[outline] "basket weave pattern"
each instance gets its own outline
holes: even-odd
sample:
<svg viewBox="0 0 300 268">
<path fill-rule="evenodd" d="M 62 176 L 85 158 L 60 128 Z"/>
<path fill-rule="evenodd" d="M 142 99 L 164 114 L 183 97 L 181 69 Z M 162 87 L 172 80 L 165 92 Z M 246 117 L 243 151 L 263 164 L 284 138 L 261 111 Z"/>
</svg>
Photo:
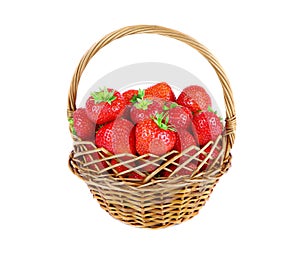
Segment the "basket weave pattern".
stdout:
<svg viewBox="0 0 300 268">
<path fill-rule="evenodd" d="M 102 208 L 115 218 L 131 225 L 149 228 L 160 228 L 180 223 L 195 216 L 208 199 L 219 179 L 230 167 L 231 157 L 230 150 L 234 142 L 235 134 L 235 112 L 231 89 L 227 78 L 219 63 L 205 47 L 189 36 L 171 29 L 158 26 L 139 25 L 122 28 L 106 36 L 88 50 L 80 62 L 74 74 L 69 93 L 68 112 L 68 118 L 72 118 L 76 107 L 76 98 L 80 77 L 89 61 L 100 49 L 114 40 L 127 35 L 142 33 L 154 33 L 177 39 L 193 47 L 208 60 L 216 72 L 222 85 L 226 109 L 225 129 L 223 134 L 215 142 L 211 142 L 202 148 L 195 146 L 191 147 L 180 153 L 173 151 L 162 156 L 148 155 L 137 156 L 128 154 L 112 155 L 103 148 L 97 148 L 92 142 L 82 141 L 72 134 L 75 149 L 70 153 L 69 163 L 70 169 L 87 184 L 91 192 Z M 195 160 L 199 166 L 190 176 L 176 174 L 182 170 L 189 169 L 187 164 Z M 143 179 L 127 179 L 125 174 L 133 171 L 145 178 Z M 210 161 L 214 150 L 221 145 L 221 152 L 218 158 Z M 126 166 L 128 170 L 118 173 L 115 169 L 120 165 Z M 164 177 L 158 176 L 164 171 L 169 171 L 170 177 Z M 209 146 L 213 147 L 208 155 L 205 150 Z M 145 167 L 153 170 L 145 175 Z M 201 168 L 205 165 L 210 165 L 203 172 Z M 176 166 L 175 170 L 170 169 L 171 165 Z M 111 164 L 112 159 L 116 159 L 115 164 Z M 184 162 L 177 162 L 184 157 Z M 204 157 L 199 158 L 200 154 Z"/>
</svg>

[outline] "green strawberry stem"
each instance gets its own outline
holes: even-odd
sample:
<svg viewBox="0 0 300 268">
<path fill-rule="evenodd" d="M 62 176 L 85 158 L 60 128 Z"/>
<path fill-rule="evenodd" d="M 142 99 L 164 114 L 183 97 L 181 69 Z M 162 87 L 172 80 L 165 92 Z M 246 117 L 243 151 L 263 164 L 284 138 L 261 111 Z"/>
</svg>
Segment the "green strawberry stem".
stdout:
<svg viewBox="0 0 300 268">
<path fill-rule="evenodd" d="M 101 87 L 99 91 L 92 92 L 91 95 L 93 97 L 95 104 L 98 104 L 102 102 L 106 102 L 110 104 L 111 106 L 112 100 L 113 102 L 116 98 L 115 94 L 114 96 L 115 91 L 114 90 L 108 91 L 107 87 L 104 87 L 102 90 Z"/>
<path fill-rule="evenodd" d="M 138 102 L 139 99 L 143 100 L 145 93 L 146 92 L 142 89 L 139 89 L 138 92 L 138 94 L 133 95 L 133 96 L 130 101 L 130 102 L 134 103 Z"/>
<path fill-rule="evenodd" d="M 164 130 L 167 130 L 176 131 L 174 127 L 173 126 L 169 124 L 169 117 L 167 113 L 165 112 L 161 112 L 163 113 L 156 113 L 155 116 L 151 117 L 154 122 L 158 125 L 158 127 Z"/>
<path fill-rule="evenodd" d="M 153 101 L 148 99 L 137 99 L 137 102 L 133 105 L 138 109 L 143 110 L 147 110 L 149 105 L 153 103 Z"/>
</svg>

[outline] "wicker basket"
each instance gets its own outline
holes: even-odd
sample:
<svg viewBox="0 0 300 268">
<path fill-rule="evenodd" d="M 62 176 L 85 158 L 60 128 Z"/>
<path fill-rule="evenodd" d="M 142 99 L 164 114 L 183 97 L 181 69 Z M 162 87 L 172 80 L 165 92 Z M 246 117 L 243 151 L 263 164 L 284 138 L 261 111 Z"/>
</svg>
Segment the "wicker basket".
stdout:
<svg viewBox="0 0 300 268">
<path fill-rule="evenodd" d="M 73 113 L 76 109 L 76 98 L 79 81 L 84 70 L 91 58 L 102 48 L 111 42 L 124 36 L 143 33 L 157 34 L 173 38 L 183 42 L 195 49 L 205 57 L 214 69 L 222 85 L 226 110 L 225 129 L 216 142 L 211 142 L 202 148 L 192 147 L 180 153 L 172 151 L 162 156 L 149 155 L 135 156 L 127 154 L 117 155 L 112 155 L 103 148 L 97 148 L 93 142 L 83 141 L 71 134 L 74 141 L 74 148 L 70 155 L 69 166 L 73 173 L 84 181 L 102 208 L 115 218 L 125 223 L 139 227 L 152 228 L 160 228 L 178 224 L 191 218 L 198 214 L 200 208 L 205 204 L 219 179 L 230 167 L 231 157 L 230 151 L 234 142 L 235 134 L 235 111 L 232 93 L 229 82 L 221 66 L 212 54 L 202 45 L 192 38 L 178 31 L 159 26 L 145 25 L 138 25 L 123 28 L 108 34 L 90 48 L 82 58 L 74 74 L 71 84 L 68 99 L 68 119 L 73 118 Z M 200 162 L 198 168 L 191 176 L 175 176 L 180 169 L 188 169 L 187 163 L 192 160 Z M 201 171 L 201 167 L 207 163 L 216 147 L 221 144 L 222 157 L 215 159 L 205 171 Z M 144 179 L 127 179 L 124 173 L 134 171 L 144 177 Z M 118 174 L 115 168 L 119 165 L 124 165 L 129 169 Z M 172 173 L 169 177 L 157 177 L 164 169 Z M 176 160 L 183 155 L 189 159 L 180 165 Z M 146 175 L 142 172 L 147 166 L 155 169 Z M 211 153 L 207 154 L 204 149 L 208 146 L 212 146 Z M 174 171 L 169 169 L 171 164 L 178 166 Z M 117 160 L 112 166 L 111 162 L 112 158 Z M 204 154 L 200 161 L 200 154 Z M 138 161 L 139 165 L 133 164 Z"/>
</svg>

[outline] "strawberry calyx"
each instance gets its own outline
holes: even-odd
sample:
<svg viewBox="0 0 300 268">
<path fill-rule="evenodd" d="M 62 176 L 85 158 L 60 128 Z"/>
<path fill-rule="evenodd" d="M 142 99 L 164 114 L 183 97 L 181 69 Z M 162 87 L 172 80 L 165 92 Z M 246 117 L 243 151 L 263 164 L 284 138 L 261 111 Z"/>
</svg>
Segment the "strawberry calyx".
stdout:
<svg viewBox="0 0 300 268">
<path fill-rule="evenodd" d="M 72 118 L 68 118 L 68 122 L 69 122 L 70 129 L 73 135 L 77 135 L 74 125 L 74 119 Z"/>
<path fill-rule="evenodd" d="M 144 98 L 145 92 L 143 89 L 139 89 L 137 94 L 134 94 L 130 101 L 131 103 L 135 103 Z"/>
<path fill-rule="evenodd" d="M 170 104 L 169 110 L 170 109 L 180 106 L 177 104 L 178 103 L 173 102 Z"/>
<path fill-rule="evenodd" d="M 112 101 L 114 101 L 117 97 L 114 95 L 115 91 L 113 90 L 108 91 L 107 87 L 103 87 L 103 89 L 99 88 L 100 89 L 99 91 L 95 91 L 91 93 L 92 98 L 93 97 L 95 104 L 98 104 L 102 102 L 106 102 L 110 104 L 111 106 Z"/>
<path fill-rule="evenodd" d="M 210 106 L 208 106 L 207 111 L 210 112 L 211 112 L 217 115 L 221 122 L 223 119 L 221 116 L 218 116 L 218 112 L 215 110 Z"/>
<path fill-rule="evenodd" d="M 175 132 L 176 131 L 174 127 L 173 126 L 169 124 L 169 117 L 167 113 L 165 112 L 161 112 L 163 113 L 156 113 L 155 116 L 152 116 L 151 119 L 156 123 L 158 127 L 164 130 L 170 130 Z"/>
<path fill-rule="evenodd" d="M 137 98 L 137 100 L 135 104 L 133 105 L 138 109 L 143 110 L 147 110 L 149 106 L 149 105 L 153 103 L 153 101 L 149 99 L 143 99 Z"/>
<path fill-rule="evenodd" d="M 170 110 L 171 109 L 179 106 L 177 103 L 173 102 L 172 102 L 168 105 L 170 106 L 166 105 L 169 103 L 165 103 L 163 106 L 163 110 L 166 111 Z"/>
</svg>

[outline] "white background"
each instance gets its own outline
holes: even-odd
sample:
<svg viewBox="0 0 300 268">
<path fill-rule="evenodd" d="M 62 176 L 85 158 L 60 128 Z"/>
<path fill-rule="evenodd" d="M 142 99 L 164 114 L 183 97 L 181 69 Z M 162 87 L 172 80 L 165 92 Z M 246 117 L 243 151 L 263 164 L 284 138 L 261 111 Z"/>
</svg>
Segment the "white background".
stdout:
<svg viewBox="0 0 300 268">
<path fill-rule="evenodd" d="M 231 267 L 300 267 L 299 172 L 299 73 L 300 51 L 299 28 L 300 22 L 298 1 L 143 1 L 29 1 L 1 1 L 0 8 L 1 39 L 0 44 L 0 139 L 1 175 L 0 194 L 0 267 Z M 135 24 L 156 24 L 176 29 L 192 36 L 207 46 L 220 61 L 230 79 L 234 94 L 238 121 L 236 142 L 232 151 L 233 157 L 232 168 L 220 181 L 209 201 L 195 218 L 178 226 L 155 231 L 133 228 L 117 221 L 103 211 L 93 199 L 84 183 L 72 174 L 67 167 L 68 155 L 72 148 L 66 116 L 66 107 L 69 84 L 75 68 L 84 52 L 104 35 L 121 27 Z M 223 106 L 220 87 L 211 67 L 193 50 L 175 41 L 143 35 L 131 37 L 111 44 L 92 60 L 82 78 L 79 97 L 102 75 L 126 64 L 147 60 L 155 60 L 179 65 L 200 76 Z"/>
</svg>

